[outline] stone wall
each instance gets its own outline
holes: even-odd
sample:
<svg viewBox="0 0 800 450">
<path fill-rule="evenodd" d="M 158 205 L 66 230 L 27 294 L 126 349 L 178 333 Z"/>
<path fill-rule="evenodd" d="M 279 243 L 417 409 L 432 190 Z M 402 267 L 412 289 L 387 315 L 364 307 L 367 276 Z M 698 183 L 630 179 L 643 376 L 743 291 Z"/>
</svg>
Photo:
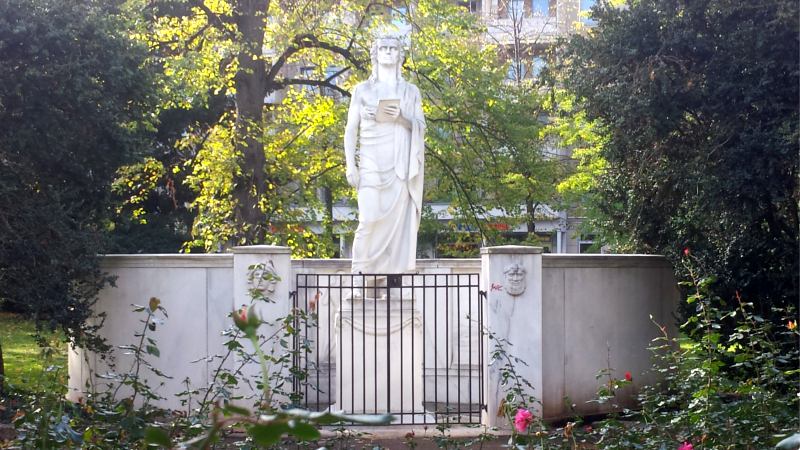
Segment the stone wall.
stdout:
<svg viewBox="0 0 800 450">
<path fill-rule="evenodd" d="M 633 255 L 574 255 L 526 254 L 527 286 L 523 294 L 513 296 L 490 287 L 506 283 L 504 271 L 511 257 L 499 250 L 482 255 L 483 259 L 441 260 L 418 260 L 418 272 L 429 274 L 460 274 L 481 272 L 489 306 L 485 319 L 499 337 L 507 337 L 515 345 L 508 351 L 530 364 L 523 370 L 535 385 L 535 396 L 543 400 L 542 416 L 549 418 L 604 412 L 599 405 L 584 402 L 595 397 L 597 386 L 604 381 L 594 376 L 607 366 L 607 357 L 618 379 L 628 371 L 637 383 L 645 381 L 641 374 L 651 365 L 650 341 L 662 332 L 648 319 L 651 314 L 674 335 L 675 325 L 671 315 L 677 304 L 678 294 L 672 269 L 662 257 Z M 152 334 L 161 352 L 160 358 L 150 358 L 156 367 L 173 377 L 157 390 L 169 399 L 162 405 L 169 408 L 186 409 L 173 394 L 184 391 L 186 378 L 194 389 L 207 385 L 218 360 L 207 362 L 202 358 L 225 353 L 221 332 L 230 325 L 229 311 L 249 303 L 247 273 L 250 266 L 272 260 L 281 279 L 269 295 L 278 302 L 260 313 L 267 319 L 280 317 L 290 312 L 288 292 L 296 290 L 296 273 L 349 273 L 349 260 L 289 260 L 288 248 L 257 246 L 236 248 L 231 254 L 186 255 L 111 255 L 104 258 L 103 269 L 118 277 L 116 287 L 102 290 L 96 307 L 107 314 L 102 333 L 113 346 L 135 343 L 134 332 L 141 332 L 140 314 L 132 313 L 132 304 L 145 305 L 151 296 L 160 298 L 170 317 Z M 109 364 L 90 354 L 88 367 L 82 354 L 71 350 L 69 361 L 71 399 L 79 398 L 92 369 L 96 374 L 106 373 Z M 113 371 L 120 372 L 130 369 L 131 357 L 116 349 Z M 426 346 L 455 346 L 460 342 L 459 336 L 444 336 Z M 433 367 L 440 363 L 426 360 L 425 383 L 434 383 Z M 500 390 L 487 386 L 489 406 L 496 404 Z M 564 408 L 566 395 L 577 408 L 573 411 Z M 486 268 L 494 257 L 496 269 L 490 274 Z M 479 368 L 473 368 L 468 375 L 477 381 Z M 495 422 L 490 406 L 486 421 Z M 144 371 L 151 382 L 158 378 Z M 436 320 L 455 320 L 439 315 Z M 490 383 L 498 380 L 486 377 Z"/>
<path fill-rule="evenodd" d="M 626 373 L 630 373 L 635 383 L 640 385 L 656 382 L 654 374 L 643 375 L 652 365 L 652 352 L 648 349 L 662 332 L 650 319 L 650 315 L 673 337 L 677 337 L 677 327 L 672 314 L 677 307 L 679 295 L 672 267 L 663 257 L 644 255 L 543 255 L 542 266 L 542 315 L 544 355 L 543 360 L 543 415 L 550 418 L 570 416 L 573 412 L 565 405 L 576 404 L 578 413 L 583 415 L 608 412 L 602 404 L 585 402 L 596 398 L 598 386 L 609 378 L 595 379 L 598 373 L 609 366 L 614 369 L 613 377 L 624 379 Z M 634 407 L 633 399 L 623 394 L 634 392 L 628 387 L 617 400 L 620 405 Z"/>
</svg>

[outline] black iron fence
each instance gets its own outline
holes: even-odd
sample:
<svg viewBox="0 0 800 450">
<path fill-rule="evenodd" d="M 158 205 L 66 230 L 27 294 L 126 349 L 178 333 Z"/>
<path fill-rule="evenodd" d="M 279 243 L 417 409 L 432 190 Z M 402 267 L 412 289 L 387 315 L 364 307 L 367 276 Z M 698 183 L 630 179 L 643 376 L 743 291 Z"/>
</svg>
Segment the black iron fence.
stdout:
<svg viewBox="0 0 800 450">
<path fill-rule="evenodd" d="M 479 292 L 479 274 L 413 274 L 391 275 L 301 274 L 296 275 L 296 289 L 293 293 L 294 307 L 305 312 L 306 319 L 295 323 L 297 331 L 295 366 L 308 375 L 305 379 L 296 378 L 293 387 L 303 406 L 314 411 L 334 410 L 352 414 L 390 413 L 396 417 L 395 424 L 431 424 L 435 423 L 478 424 L 485 406 L 483 373 L 485 336 L 481 333 L 485 296 Z"/>
</svg>

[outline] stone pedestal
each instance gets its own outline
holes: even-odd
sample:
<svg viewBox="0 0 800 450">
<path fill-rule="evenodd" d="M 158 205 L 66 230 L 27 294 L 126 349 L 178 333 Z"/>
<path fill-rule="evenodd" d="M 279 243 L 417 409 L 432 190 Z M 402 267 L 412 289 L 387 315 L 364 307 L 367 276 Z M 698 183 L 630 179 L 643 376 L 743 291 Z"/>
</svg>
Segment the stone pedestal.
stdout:
<svg viewBox="0 0 800 450">
<path fill-rule="evenodd" d="M 345 298 L 335 320 L 337 343 L 336 356 L 337 402 L 335 408 L 346 413 L 361 414 L 399 412 L 424 415 L 422 391 L 423 382 L 422 373 L 422 317 L 408 289 L 380 287 L 366 283 L 362 288 L 353 288 L 353 293 Z"/>
</svg>

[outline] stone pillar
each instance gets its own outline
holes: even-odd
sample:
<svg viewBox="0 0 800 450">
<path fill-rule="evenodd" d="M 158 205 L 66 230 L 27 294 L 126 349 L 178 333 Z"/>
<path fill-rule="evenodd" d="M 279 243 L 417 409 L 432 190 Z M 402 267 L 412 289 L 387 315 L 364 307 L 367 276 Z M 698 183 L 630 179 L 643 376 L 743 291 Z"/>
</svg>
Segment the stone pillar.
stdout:
<svg viewBox="0 0 800 450">
<path fill-rule="evenodd" d="M 257 301 L 255 305 L 256 313 L 265 321 L 273 325 L 262 324 L 257 333 L 262 336 L 271 336 L 281 328 L 278 319 L 286 317 L 290 312 L 292 306 L 289 297 L 289 290 L 291 283 L 291 249 L 287 247 L 262 245 L 233 247 L 233 303 L 230 310 L 237 310 L 252 303 L 251 289 L 258 289 L 273 302 Z M 262 346 L 262 350 L 267 356 L 273 351 L 277 357 L 286 350 L 280 346 L 277 340 Z M 256 362 L 245 365 L 243 372 L 244 376 L 249 379 L 261 373 L 261 365 Z M 278 281 L 265 281 L 260 278 L 262 270 L 277 277 Z M 240 395 L 258 395 L 257 391 L 250 392 L 245 384 L 240 384 Z M 248 339 L 241 342 L 248 354 L 254 350 Z M 242 406 L 250 406 L 252 401 L 243 399 Z M 288 398 L 275 398 L 279 401 L 288 401 Z M 241 361 L 236 361 L 237 368 Z"/>
<path fill-rule="evenodd" d="M 518 358 L 528 364 L 515 364 L 516 374 L 530 382 L 534 390 L 526 393 L 539 399 L 543 397 L 542 388 L 542 248 L 522 246 L 500 246 L 481 248 L 482 270 L 482 290 L 487 293 L 487 306 L 485 310 L 484 324 L 496 339 L 506 339 L 512 346 L 504 343 L 506 353 Z M 487 408 L 483 422 L 487 426 L 508 427 L 508 419 L 497 417 L 497 411 L 506 393 L 502 385 L 501 368 L 507 361 L 498 361 L 484 368 L 485 391 Z M 496 340 L 489 340 L 486 345 L 485 361 L 489 363 L 496 347 Z M 541 405 L 535 404 L 531 412 L 541 417 Z"/>
</svg>

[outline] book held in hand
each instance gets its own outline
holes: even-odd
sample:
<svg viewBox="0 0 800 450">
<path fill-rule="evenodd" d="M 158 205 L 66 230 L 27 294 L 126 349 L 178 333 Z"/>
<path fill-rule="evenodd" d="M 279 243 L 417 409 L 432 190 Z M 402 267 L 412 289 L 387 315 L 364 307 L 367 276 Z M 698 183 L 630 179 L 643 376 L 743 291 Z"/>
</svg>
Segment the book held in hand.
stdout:
<svg viewBox="0 0 800 450">
<path fill-rule="evenodd" d="M 387 122 L 392 120 L 391 116 L 390 116 L 383 111 L 383 108 L 387 106 L 394 105 L 399 106 L 400 100 L 398 99 L 387 99 L 379 101 L 376 113 L 376 122 Z"/>
</svg>

